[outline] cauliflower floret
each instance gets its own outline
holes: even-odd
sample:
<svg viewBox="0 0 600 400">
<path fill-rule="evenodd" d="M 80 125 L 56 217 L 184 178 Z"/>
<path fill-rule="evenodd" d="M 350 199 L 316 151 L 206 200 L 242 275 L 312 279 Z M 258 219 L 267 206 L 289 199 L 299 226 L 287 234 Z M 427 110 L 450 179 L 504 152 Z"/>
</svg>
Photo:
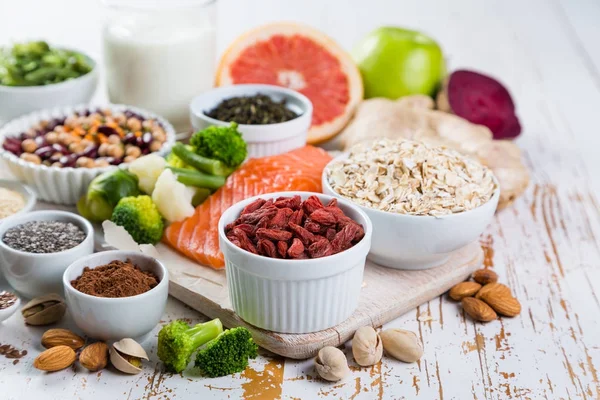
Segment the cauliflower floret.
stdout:
<svg viewBox="0 0 600 400">
<path fill-rule="evenodd" d="M 148 194 L 152 194 L 157 180 L 166 167 L 166 160 L 163 158 L 155 154 L 150 154 L 145 156 L 144 156 L 137 159 L 132 162 L 129 167 L 129 171 L 138 177 L 139 182 L 138 185 L 142 191 Z"/>
<path fill-rule="evenodd" d="M 159 176 L 152 194 L 152 198 L 162 216 L 169 222 L 175 222 L 180 221 L 194 214 L 194 208 L 192 205 L 192 199 L 196 193 L 195 189 L 190 188 L 179 182 L 171 170 L 165 169 Z"/>
</svg>

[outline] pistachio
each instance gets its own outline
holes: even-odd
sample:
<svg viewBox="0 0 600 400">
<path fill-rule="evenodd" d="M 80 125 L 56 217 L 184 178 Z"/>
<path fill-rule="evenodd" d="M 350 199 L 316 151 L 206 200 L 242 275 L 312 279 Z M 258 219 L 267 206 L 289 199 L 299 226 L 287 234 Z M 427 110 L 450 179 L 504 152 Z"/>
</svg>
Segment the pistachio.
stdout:
<svg viewBox="0 0 600 400">
<path fill-rule="evenodd" d="M 61 320 L 65 313 L 66 309 L 66 303 L 60 295 L 53 293 L 33 299 L 23 306 L 22 310 L 22 314 L 27 324 L 36 326 L 52 324 Z"/>
<path fill-rule="evenodd" d="M 320 350 L 315 360 L 315 367 L 318 374 L 324 379 L 330 381 L 338 381 L 344 378 L 349 372 L 349 368 L 345 354 L 336 347 L 328 346 Z"/>
<path fill-rule="evenodd" d="M 423 347 L 416 334 L 410 331 L 401 329 L 390 329 L 383 331 L 380 335 L 385 351 L 391 356 L 403 362 L 411 363 L 420 359 L 423 353 Z"/>
<path fill-rule="evenodd" d="M 352 350 L 355 361 L 361 366 L 369 366 L 377 364 L 381 360 L 383 352 L 383 348 L 381 339 L 375 330 L 370 326 L 365 326 L 358 329 L 355 333 L 352 343 Z"/>
<path fill-rule="evenodd" d="M 141 372 L 142 364 L 142 359 L 148 360 L 148 356 L 142 346 L 130 338 L 126 338 L 114 343 L 110 349 L 110 360 L 114 367 L 122 372 L 130 374 L 136 374 Z"/>
</svg>

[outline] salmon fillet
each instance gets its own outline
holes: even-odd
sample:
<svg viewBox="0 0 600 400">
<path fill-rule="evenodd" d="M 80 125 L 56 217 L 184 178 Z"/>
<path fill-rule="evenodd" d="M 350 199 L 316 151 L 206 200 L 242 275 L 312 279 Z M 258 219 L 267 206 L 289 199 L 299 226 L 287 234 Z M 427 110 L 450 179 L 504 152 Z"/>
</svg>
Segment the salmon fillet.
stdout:
<svg viewBox="0 0 600 400">
<path fill-rule="evenodd" d="M 228 178 L 225 185 L 207 199 L 204 203 L 197 207 L 194 214 L 185 220 L 171 224 L 166 230 L 163 241 L 186 256 L 202 264 L 218 269 L 224 267 L 224 258 L 219 248 L 218 233 L 218 222 L 223 212 L 233 204 L 250 197 L 262 194 L 283 191 L 304 191 L 321 192 L 321 176 L 324 168 L 331 158 L 324 150 L 311 146 L 306 146 L 284 154 L 254 159 L 249 160 Z"/>
</svg>

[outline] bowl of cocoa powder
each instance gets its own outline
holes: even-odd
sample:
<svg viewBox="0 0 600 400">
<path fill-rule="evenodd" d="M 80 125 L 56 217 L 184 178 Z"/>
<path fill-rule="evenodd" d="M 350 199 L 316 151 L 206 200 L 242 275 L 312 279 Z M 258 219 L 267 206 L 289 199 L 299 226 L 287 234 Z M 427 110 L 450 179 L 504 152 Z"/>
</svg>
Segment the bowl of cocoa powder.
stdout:
<svg viewBox="0 0 600 400">
<path fill-rule="evenodd" d="M 66 302 L 77 326 L 89 337 L 104 340 L 117 340 L 126 337 L 142 340 L 160 321 L 166 305 L 168 294 L 168 271 L 160 261 L 138 252 L 129 252 L 116 250 L 96 253 L 75 262 L 68 267 L 63 276 Z"/>
</svg>

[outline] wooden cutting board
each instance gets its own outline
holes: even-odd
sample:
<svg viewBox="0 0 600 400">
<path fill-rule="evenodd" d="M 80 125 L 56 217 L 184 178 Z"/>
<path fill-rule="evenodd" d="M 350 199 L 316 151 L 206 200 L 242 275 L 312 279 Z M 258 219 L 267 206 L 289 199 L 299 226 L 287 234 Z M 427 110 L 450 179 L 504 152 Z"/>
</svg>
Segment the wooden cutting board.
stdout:
<svg viewBox="0 0 600 400">
<path fill-rule="evenodd" d="M 256 342 L 261 346 L 277 354 L 294 359 L 304 359 L 315 356 L 319 349 L 327 345 L 338 346 L 351 338 L 357 328 L 367 325 L 377 327 L 396 318 L 445 292 L 454 285 L 464 280 L 483 263 L 483 253 L 478 243 L 472 243 L 454 253 L 445 265 L 422 271 L 404 271 L 391 269 L 379 266 L 371 262 L 367 262 L 362 290 L 358 308 L 350 318 L 333 328 L 309 334 L 283 334 L 260 329 L 246 323 L 235 314 L 230 303 L 226 278 L 224 270 L 218 271 L 194 263 L 163 244 L 158 245 L 162 260 L 168 267 L 170 274 L 170 294 L 195 309 L 211 318 L 220 318 L 226 327 L 244 326 L 250 330 Z"/>
</svg>

